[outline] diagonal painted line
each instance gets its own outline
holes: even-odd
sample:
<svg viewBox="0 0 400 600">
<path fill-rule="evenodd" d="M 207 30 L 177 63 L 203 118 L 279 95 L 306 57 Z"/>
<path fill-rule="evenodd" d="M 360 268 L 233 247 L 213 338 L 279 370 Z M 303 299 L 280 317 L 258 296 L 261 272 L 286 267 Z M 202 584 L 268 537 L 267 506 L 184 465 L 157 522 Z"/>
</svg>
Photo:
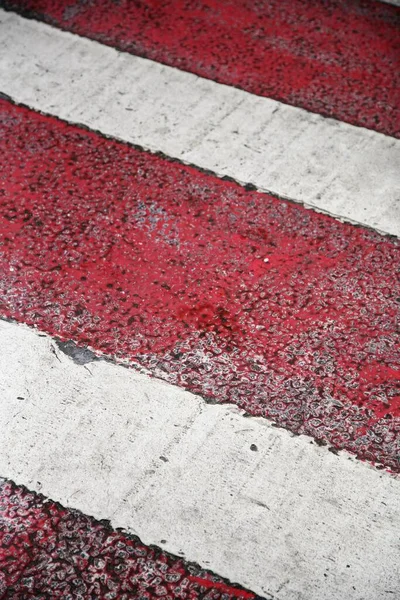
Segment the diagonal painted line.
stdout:
<svg viewBox="0 0 400 600">
<path fill-rule="evenodd" d="M 260 98 L 239 90 L 212 82 L 144 59 L 138 58 L 9 13 L 0 11 L 0 91 L 12 97 L 16 101 L 72 122 L 81 123 L 104 134 L 163 153 L 214 172 L 300 202 L 334 215 L 396 235 L 400 234 L 399 181 L 400 141 L 363 129 L 311 114 L 266 98 Z"/>
<path fill-rule="evenodd" d="M 0 472 L 66 505 L 71 506 L 139 536 L 145 544 L 156 544 L 240 583 L 262 595 L 279 600 L 320 600 L 321 596 L 336 600 L 378 600 L 400 592 L 397 568 L 400 558 L 398 531 L 400 526 L 399 480 L 351 458 L 347 453 L 331 454 L 304 436 L 293 437 L 285 430 L 274 428 L 264 419 L 246 418 L 235 407 L 207 405 L 198 397 L 129 369 L 100 360 L 78 366 L 58 348 L 55 340 L 16 324 L 0 322 L 2 348 L 7 350 L 0 353 L 1 380 L 1 407 Z"/>
<path fill-rule="evenodd" d="M 251 593 L 180 557 L 171 555 L 157 547 L 144 545 L 137 537 L 113 530 L 105 520 L 99 522 L 75 510 L 67 509 L 39 494 L 34 493 L 9 481 L 0 479 L 0 597 L 12 600 L 36 597 L 54 600 L 68 598 L 83 600 L 103 598 L 119 600 L 148 600 L 161 597 L 165 600 L 199 600 L 208 596 L 216 600 L 264 600 Z"/>
<path fill-rule="evenodd" d="M 265 190 L 312 204 L 320 210 L 398 235 L 398 141 L 190 75 L 0 12 L 0 89 L 18 102 L 100 131 L 100 136 L 0 101 L 3 170 L 1 192 L 2 312 L 61 336 L 62 341 L 1 321 L 1 409 L 0 472 L 65 504 L 138 533 L 149 544 L 157 544 L 228 576 L 275 600 L 321 599 L 378 600 L 400 593 L 396 567 L 400 560 L 398 479 L 358 462 L 337 448 L 345 448 L 380 467 L 398 470 L 399 376 L 397 318 L 400 293 L 394 267 L 399 261 L 397 241 L 314 214 L 290 204 L 184 166 L 176 161 L 143 152 L 143 146 Z M 8 543 L 18 528 L 23 528 L 24 552 L 36 557 L 30 579 L 18 577 L 25 560 L 14 561 L 17 597 L 55 570 L 59 579 L 64 572 L 56 558 L 74 529 L 74 543 L 88 543 L 82 530 L 88 525 L 90 541 L 117 535 L 119 552 L 131 542 L 90 519 L 7 484 L 0 492 L 0 508 L 6 515 L 0 554 L 0 588 L 10 584 Z M 391 86 L 384 84 L 392 66 L 392 10 L 362 2 L 365 15 L 385 15 L 386 26 L 376 20 L 368 51 L 375 52 L 376 31 L 387 46 L 371 61 L 380 71 L 379 107 L 375 107 L 376 87 L 364 84 L 351 116 L 340 92 L 329 109 L 342 118 L 396 135 Z M 188 599 L 208 593 L 238 598 L 234 589 L 209 573 L 190 570 Z M 145 367 L 153 374 L 201 393 L 204 399 L 101 359 L 83 344 Z M 42 533 L 65 519 L 68 532 L 49 559 L 41 544 L 27 546 L 35 537 L 39 514 Z M 234 407 L 212 405 L 229 401 L 315 439 L 293 437 L 265 420 L 249 418 Z M 153 574 L 153 549 L 141 547 L 143 571 Z M 142 146 L 135 148 L 104 139 L 105 135 Z M 171 557 L 155 550 L 165 566 Z M 67 576 L 81 585 L 77 571 Z M 244 84 L 211 76 L 234 86 Z M 357 27 L 365 24 L 359 12 Z M 97 0 L 97 10 L 108 4 Z M 31 513 L 26 498 L 36 507 Z"/>
<path fill-rule="evenodd" d="M 2 134 L 0 159 L 4 160 L 2 198 L 2 245 L 1 314 L 35 325 L 51 333 L 89 345 L 104 353 L 135 361 L 164 378 L 218 402 L 233 402 L 254 415 L 265 416 L 296 432 L 306 433 L 398 471 L 397 445 L 399 413 L 399 283 L 394 265 L 399 263 L 399 242 L 362 228 L 340 223 L 333 219 L 220 179 L 13 105 L 0 101 Z"/>
<path fill-rule="evenodd" d="M 116 9 L 114 0 L 94 0 L 78 3 L 74 0 L 3 0 L 0 4 L 62 28 L 129 52 L 256 94 L 269 97 L 325 115 L 393 135 L 399 135 L 399 36 L 400 14 L 397 8 L 369 0 L 264 0 L 257 2 L 250 0 L 210 0 L 206 2 L 173 0 L 166 2 L 119 2 Z"/>
<path fill-rule="evenodd" d="M 0 322 L 1 410 L 0 473 L 66 504 L 139 534 L 149 544 L 157 544 L 215 570 L 275 600 L 321 599 L 378 600 L 400 593 L 396 567 L 400 560 L 398 480 L 337 451 L 342 447 L 379 466 L 398 471 L 399 365 L 397 323 L 399 294 L 394 266 L 399 262 L 397 240 L 342 224 L 282 201 L 145 152 L 144 147 L 275 193 L 312 204 L 315 208 L 398 235 L 398 141 L 190 75 L 0 12 L 1 91 L 37 109 L 102 132 L 100 136 L 0 101 L 3 170 L 1 191 L 2 313 L 33 323 L 74 342 L 46 337 L 12 323 Z M 113 548 L 139 547 L 146 586 L 155 570 L 178 569 L 186 582 L 185 597 L 254 597 L 202 570 L 122 536 L 85 517 L 12 485 L 1 485 L 0 591 L 17 598 L 26 593 L 64 594 L 69 582 L 81 586 L 88 573 L 71 568 L 77 553 L 67 556 L 66 579 L 58 586 L 65 570 L 58 560 L 72 536 L 75 547 L 107 540 L 107 562 L 114 560 Z M 365 15 L 378 15 L 365 59 L 354 52 L 358 68 L 368 67 L 369 50 L 380 73 L 380 105 L 376 108 L 376 81 L 364 86 L 349 114 L 348 98 L 326 94 L 327 105 L 322 108 L 319 92 L 304 104 L 292 83 L 293 102 L 348 120 L 396 135 L 392 87 L 385 84 L 392 65 L 392 9 L 380 9 L 376 3 L 364 3 L 356 25 L 363 31 Z M 103 359 L 81 345 L 85 344 L 148 367 L 149 372 L 198 392 L 211 402 Z M 228 401 L 300 433 L 309 432 L 319 444 L 333 444 L 331 454 L 306 437 L 294 437 L 263 419 L 248 418 L 235 407 L 212 405 Z M 112 588 L 131 583 L 102 570 L 97 577 Z M 142 146 L 136 149 L 105 139 L 105 135 Z M 376 55 L 376 31 L 388 52 Z M 242 88 L 244 81 L 211 77 Z M 23 542 L 23 556 L 17 543 L 9 553 L 10 538 Z M 53 551 L 43 553 L 49 529 Z M 333 16 L 343 18 L 345 4 Z M 149 592 L 165 595 L 164 587 Z M 98 11 L 108 3 L 96 1 Z"/>
</svg>

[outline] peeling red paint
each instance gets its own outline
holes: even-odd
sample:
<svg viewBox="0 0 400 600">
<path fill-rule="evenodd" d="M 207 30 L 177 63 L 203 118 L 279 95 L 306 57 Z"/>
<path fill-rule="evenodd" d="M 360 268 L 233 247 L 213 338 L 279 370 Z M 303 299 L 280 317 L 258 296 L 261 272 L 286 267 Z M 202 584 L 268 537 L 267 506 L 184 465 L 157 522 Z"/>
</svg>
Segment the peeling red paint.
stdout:
<svg viewBox="0 0 400 600">
<path fill-rule="evenodd" d="M 133 360 L 157 375 L 214 401 L 235 403 L 252 415 L 267 417 L 297 433 L 306 433 L 323 442 L 354 452 L 360 457 L 399 471 L 400 337 L 398 327 L 400 292 L 398 269 L 400 262 L 399 241 L 334 219 L 185 166 L 1 101 L 0 106 L 0 154 L 2 230 L 0 296 L 0 313 L 116 357 Z"/>
<path fill-rule="evenodd" d="M 127 0 L 114 0 L 0 0 L 0 4 L 68 30 L 131 53 L 173 66 L 225 84 L 236 86 L 252 93 L 276 99 L 324 115 L 395 136 L 400 136 L 399 90 L 400 86 L 400 8 L 369 0 L 171 0 L 149 0 L 138 2 Z"/>
<path fill-rule="evenodd" d="M 66 509 L 42 496 L 28 491 L 11 483 L 0 479 L 0 600 L 7 600 L 114 600 L 152 600 L 157 597 L 166 600 L 256 600 L 255 594 L 244 590 L 199 567 L 164 552 L 160 548 L 146 546 L 137 539 L 111 529 L 107 524 L 95 520 L 76 511 Z"/>
</svg>

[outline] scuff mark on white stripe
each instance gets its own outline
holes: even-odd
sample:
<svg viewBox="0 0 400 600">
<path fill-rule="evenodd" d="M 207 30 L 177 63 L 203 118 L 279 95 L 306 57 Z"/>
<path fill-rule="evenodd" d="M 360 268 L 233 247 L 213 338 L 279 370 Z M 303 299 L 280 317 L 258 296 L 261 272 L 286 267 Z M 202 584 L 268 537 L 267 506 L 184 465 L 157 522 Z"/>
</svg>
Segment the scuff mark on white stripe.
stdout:
<svg viewBox="0 0 400 600">
<path fill-rule="evenodd" d="M 381 600 L 399 595 L 400 531 L 399 480 L 341 453 L 338 457 L 303 436 L 296 437 L 260 418 L 245 418 L 236 407 L 207 405 L 201 398 L 125 367 L 100 360 L 79 366 L 61 351 L 49 336 L 41 336 L 24 326 L 0 321 L 1 353 L 0 474 L 56 500 L 139 535 L 145 543 L 161 545 L 170 552 L 182 555 L 273 600 Z"/>
<path fill-rule="evenodd" d="M 260 190 L 272 192 L 346 219 L 373 227 L 384 232 L 400 235 L 400 141 L 375 132 L 322 117 L 294 107 L 207 80 L 182 71 L 118 51 L 100 44 L 0 10 L 0 90 L 18 102 L 74 123 L 80 123 L 105 134 L 179 159 L 213 171 L 220 176 L 230 176 L 242 183 L 252 183 Z"/>
</svg>

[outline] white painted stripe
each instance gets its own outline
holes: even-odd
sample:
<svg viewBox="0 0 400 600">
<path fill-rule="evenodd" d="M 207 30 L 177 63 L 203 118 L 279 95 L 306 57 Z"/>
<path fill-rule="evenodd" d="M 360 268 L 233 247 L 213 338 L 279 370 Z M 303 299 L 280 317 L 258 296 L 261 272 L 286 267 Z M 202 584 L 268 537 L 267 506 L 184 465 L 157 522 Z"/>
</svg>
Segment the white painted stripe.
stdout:
<svg viewBox="0 0 400 600">
<path fill-rule="evenodd" d="M 399 480 L 341 453 L 339 457 L 313 444 L 309 438 L 293 436 L 261 419 L 243 417 L 236 407 L 207 405 L 198 397 L 133 370 L 101 361 L 80 367 L 58 349 L 53 340 L 19 325 L 0 322 L 1 349 L 0 474 L 63 503 L 135 533 L 147 544 L 163 545 L 167 550 L 197 562 L 274 600 L 376 600 L 399 597 L 400 531 Z M 254 443 L 258 451 L 249 449 Z"/>
<path fill-rule="evenodd" d="M 113 49 L 10 13 L 0 11 L 0 90 L 19 102 L 75 123 L 80 123 L 109 135 L 214 171 L 221 176 L 228 175 L 243 183 L 253 183 L 260 189 L 300 201 L 322 210 L 400 236 L 400 141 L 375 132 L 349 125 L 201 78 L 154 62 L 119 52 Z"/>
</svg>

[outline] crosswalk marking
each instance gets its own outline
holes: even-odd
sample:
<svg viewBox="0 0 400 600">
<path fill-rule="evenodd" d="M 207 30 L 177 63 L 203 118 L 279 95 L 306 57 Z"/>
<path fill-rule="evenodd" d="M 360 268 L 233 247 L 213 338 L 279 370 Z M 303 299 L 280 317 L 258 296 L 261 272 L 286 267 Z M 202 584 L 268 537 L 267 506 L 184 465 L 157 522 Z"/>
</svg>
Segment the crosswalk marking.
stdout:
<svg viewBox="0 0 400 600">
<path fill-rule="evenodd" d="M 154 374 L 217 401 L 235 403 L 253 415 L 264 416 L 298 433 L 306 433 L 397 471 L 399 467 L 394 438 L 400 414 L 397 319 L 400 291 L 393 263 L 399 262 L 399 241 L 328 217 L 171 161 L 125 145 L 2 100 L 0 104 L 2 131 L 0 159 L 4 165 L 2 278 L 0 282 L 3 315 L 35 325 L 48 332 L 149 368 Z"/>
<path fill-rule="evenodd" d="M 186 1 L 179 0 L 140 2 L 120 0 L 115 9 L 115 0 L 94 0 L 78 3 L 74 0 L 0 0 L 0 4 L 53 25 L 122 50 L 262 96 L 269 97 L 313 112 L 392 135 L 400 135 L 398 94 L 399 80 L 398 9 L 372 0 L 260 0 L 237 0 L 226 2 L 220 0 Z"/>
<path fill-rule="evenodd" d="M 296 437 L 262 419 L 244 417 L 235 407 L 207 405 L 201 398 L 127 368 L 101 360 L 79 365 L 59 349 L 55 341 L 17 324 L 0 322 L 1 339 L 0 366 L 3 375 L 2 391 L 0 469 L 3 474 L 58 501 L 135 533 L 147 544 L 154 544 L 215 570 L 221 575 L 239 583 L 270 600 L 321 599 L 321 588 L 329 599 L 358 598 L 373 600 L 400 592 L 397 566 L 400 561 L 398 495 L 399 481 L 341 452 L 338 457 L 305 436 Z"/>
<path fill-rule="evenodd" d="M 400 236 L 400 207 L 398 165 L 400 161 L 400 141 L 368 130 L 321 117 L 267 98 L 261 98 L 166 66 L 124 53 L 0 10 L 0 71 L 1 91 L 18 102 L 74 123 L 80 123 L 105 134 L 213 171 L 219 176 L 229 176 L 240 182 L 254 184 L 257 188 L 301 202 L 331 214 Z"/>
<path fill-rule="evenodd" d="M 31 596 L 63 600 L 179 600 L 383 600 L 400 595 L 399 484 L 400 358 L 399 315 L 400 155 L 396 61 L 398 9 L 370 0 L 265 0 L 138 2 L 103 0 L 0 0 L 0 49 L 0 596 L 15 600 Z"/>
</svg>

